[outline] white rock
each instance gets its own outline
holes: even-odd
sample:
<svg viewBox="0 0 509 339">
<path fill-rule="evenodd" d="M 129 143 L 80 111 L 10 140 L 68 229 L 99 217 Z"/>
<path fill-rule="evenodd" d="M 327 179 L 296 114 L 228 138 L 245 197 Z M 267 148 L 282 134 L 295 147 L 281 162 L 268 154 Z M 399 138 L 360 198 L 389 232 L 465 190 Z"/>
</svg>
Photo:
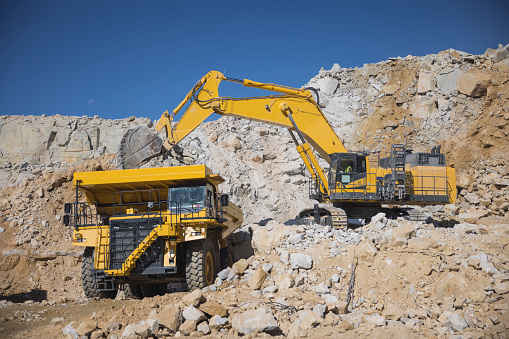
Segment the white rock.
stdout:
<svg viewBox="0 0 509 339">
<path fill-rule="evenodd" d="M 329 288 L 325 285 L 322 283 L 315 288 L 315 292 L 318 294 L 328 294 L 329 292 Z"/>
<path fill-rule="evenodd" d="M 313 265 L 313 261 L 311 257 L 308 255 L 303 254 L 299 253 L 292 253 L 290 256 L 290 263 L 293 269 L 311 269 Z"/>
<path fill-rule="evenodd" d="M 460 332 L 468 326 L 464 319 L 457 313 L 452 313 L 449 317 L 445 324 L 448 328 L 456 332 Z"/>
<path fill-rule="evenodd" d="M 216 330 L 221 328 L 227 324 L 228 324 L 228 318 L 223 318 L 218 315 L 214 316 L 209 320 L 209 327 L 212 329 Z"/>
<path fill-rule="evenodd" d="M 191 305 L 184 309 L 184 310 L 182 314 L 185 320 L 192 320 L 198 323 L 204 320 L 206 320 L 206 317 L 204 313 L 195 307 Z"/>
<path fill-rule="evenodd" d="M 300 243 L 302 240 L 303 239 L 302 234 L 298 233 L 300 234 L 295 234 L 290 236 L 288 239 L 288 243 L 294 245 Z"/>
<path fill-rule="evenodd" d="M 272 314 L 263 308 L 258 308 L 260 309 L 251 310 L 243 312 L 244 313 L 234 315 L 232 319 L 232 328 L 237 332 L 243 335 L 255 332 L 270 331 L 274 330 L 278 327 L 278 323 Z"/>
<path fill-rule="evenodd" d="M 325 93 L 327 95 L 333 95 L 336 90 L 339 84 L 339 80 L 329 77 L 325 77 L 318 80 L 318 84 L 321 92 Z"/>
<path fill-rule="evenodd" d="M 323 318 L 325 317 L 325 313 L 327 309 L 327 306 L 323 304 L 318 304 L 313 307 L 313 311 L 318 317 Z"/>
<path fill-rule="evenodd" d="M 385 316 L 375 315 L 374 315 L 369 318 L 368 319 L 369 322 L 374 324 L 377 326 L 384 326 L 386 322 L 386 320 Z"/>
<path fill-rule="evenodd" d="M 74 321 L 67 325 L 62 329 L 62 333 L 67 337 L 70 336 L 76 339 L 79 337 L 75 328 L 73 327 Z"/>
<path fill-rule="evenodd" d="M 211 333 L 211 331 L 209 325 L 205 322 L 201 322 L 197 327 L 197 331 L 201 332 L 205 335 L 207 335 Z"/>
</svg>

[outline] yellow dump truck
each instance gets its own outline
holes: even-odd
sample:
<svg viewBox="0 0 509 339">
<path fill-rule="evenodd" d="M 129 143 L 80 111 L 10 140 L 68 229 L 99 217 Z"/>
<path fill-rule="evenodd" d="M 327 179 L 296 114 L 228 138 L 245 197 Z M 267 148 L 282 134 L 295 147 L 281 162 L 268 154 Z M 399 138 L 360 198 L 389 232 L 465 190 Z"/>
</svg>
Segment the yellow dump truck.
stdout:
<svg viewBox="0 0 509 339">
<path fill-rule="evenodd" d="M 242 224 L 243 216 L 241 209 L 229 201 L 228 195 L 219 193 L 218 185 L 225 180 L 204 165 L 190 166 L 104 171 L 75 173 L 73 180 L 76 197 L 75 202 L 65 204 L 64 224 L 73 227 L 73 245 L 85 247 L 82 264 L 82 281 L 85 295 L 89 297 L 113 297 L 119 287 L 135 297 L 165 293 L 168 282 L 186 282 L 189 289 L 201 288 L 214 283 L 217 272 L 231 263 L 230 235 Z M 84 194 L 86 201 L 79 201 Z"/>
</svg>

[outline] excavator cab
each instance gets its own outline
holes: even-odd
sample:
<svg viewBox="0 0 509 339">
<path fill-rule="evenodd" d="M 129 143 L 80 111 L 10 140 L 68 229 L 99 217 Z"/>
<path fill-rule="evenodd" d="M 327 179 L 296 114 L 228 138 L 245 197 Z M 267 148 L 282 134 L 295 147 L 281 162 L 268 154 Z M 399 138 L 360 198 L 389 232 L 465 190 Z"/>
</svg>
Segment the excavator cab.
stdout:
<svg viewBox="0 0 509 339">
<path fill-rule="evenodd" d="M 366 162 L 366 155 L 353 153 L 335 153 L 331 155 L 330 179 L 329 187 L 335 187 L 338 185 L 346 185 L 351 183 L 360 179 L 366 178 L 367 169 Z"/>
</svg>

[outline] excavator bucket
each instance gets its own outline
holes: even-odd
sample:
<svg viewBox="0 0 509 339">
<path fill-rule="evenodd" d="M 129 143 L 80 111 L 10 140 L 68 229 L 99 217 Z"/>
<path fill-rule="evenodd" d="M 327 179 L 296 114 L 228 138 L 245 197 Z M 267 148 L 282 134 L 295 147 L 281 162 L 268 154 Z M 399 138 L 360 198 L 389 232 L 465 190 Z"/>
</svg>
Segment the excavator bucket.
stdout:
<svg viewBox="0 0 509 339">
<path fill-rule="evenodd" d="M 117 163 L 119 169 L 127 169 L 138 168 L 143 163 L 156 156 L 160 155 L 163 151 L 163 140 L 157 135 L 156 131 L 145 126 L 135 126 L 137 127 L 130 128 L 124 135 L 121 141 L 117 155 Z"/>
</svg>

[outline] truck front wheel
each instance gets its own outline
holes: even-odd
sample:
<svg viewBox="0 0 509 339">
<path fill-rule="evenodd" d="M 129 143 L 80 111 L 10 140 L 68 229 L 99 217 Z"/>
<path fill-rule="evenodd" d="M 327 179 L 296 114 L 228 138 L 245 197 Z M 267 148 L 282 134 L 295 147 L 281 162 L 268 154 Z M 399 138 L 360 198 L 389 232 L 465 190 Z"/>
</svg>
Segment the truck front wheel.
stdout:
<svg viewBox="0 0 509 339">
<path fill-rule="evenodd" d="M 214 283 L 217 274 L 215 266 L 216 259 L 214 247 L 211 239 L 207 238 L 206 239 L 197 241 L 190 242 L 187 247 L 186 254 L 186 280 L 189 290 L 193 290 L 205 287 Z"/>
<path fill-rule="evenodd" d="M 86 297 L 91 298 L 97 297 L 108 298 L 114 298 L 117 291 L 100 291 L 97 284 L 95 272 L 94 267 L 94 248 L 90 247 L 86 247 L 82 259 L 81 278 L 84 292 Z"/>
</svg>

